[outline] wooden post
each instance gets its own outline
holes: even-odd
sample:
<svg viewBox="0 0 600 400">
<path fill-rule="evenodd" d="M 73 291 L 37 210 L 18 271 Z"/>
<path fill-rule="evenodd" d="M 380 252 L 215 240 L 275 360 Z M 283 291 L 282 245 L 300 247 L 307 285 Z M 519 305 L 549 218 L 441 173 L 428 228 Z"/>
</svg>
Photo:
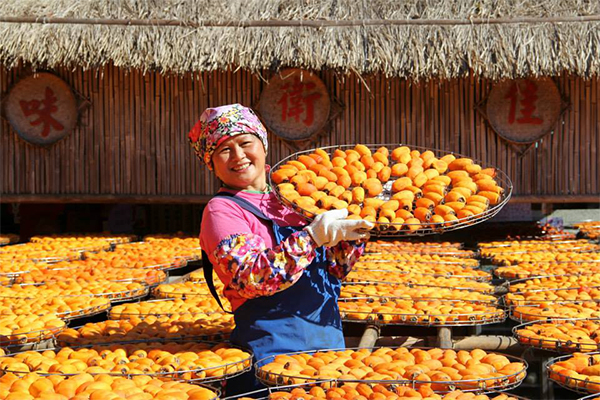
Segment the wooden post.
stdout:
<svg viewBox="0 0 600 400">
<path fill-rule="evenodd" d="M 452 337 L 452 332 L 450 327 L 439 327 L 438 330 L 437 343 L 437 347 L 444 349 L 449 349 L 453 348 Z"/>
<path fill-rule="evenodd" d="M 367 325 L 359 343 L 359 348 L 372 348 L 375 344 L 379 337 L 380 331 L 379 326 L 375 325 Z"/>
<path fill-rule="evenodd" d="M 452 348 L 456 350 L 471 350 L 476 348 L 478 349 L 499 351 L 517 347 L 519 346 L 518 342 L 515 338 L 507 336 L 491 335 L 485 336 L 470 336 L 454 341 Z"/>
</svg>

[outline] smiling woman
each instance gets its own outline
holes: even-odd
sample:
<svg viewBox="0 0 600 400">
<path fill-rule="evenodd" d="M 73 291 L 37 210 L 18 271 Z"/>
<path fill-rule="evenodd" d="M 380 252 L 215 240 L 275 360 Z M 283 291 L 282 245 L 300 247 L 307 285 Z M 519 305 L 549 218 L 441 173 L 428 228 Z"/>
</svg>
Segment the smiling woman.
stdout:
<svg viewBox="0 0 600 400">
<path fill-rule="evenodd" d="M 309 225 L 299 216 L 281 204 L 267 183 L 265 159 L 268 146 L 266 129 L 251 109 L 235 104 L 207 109 L 189 134 L 191 144 L 199 158 L 216 174 L 224 185 L 204 209 L 199 242 L 204 251 L 203 266 L 210 276 L 213 267 L 224 286 L 223 294 L 229 301 L 234 314 L 236 327 L 231 336 L 231 342 L 253 350 L 255 361 L 272 355 L 316 349 L 345 347 L 337 302 L 340 292 L 340 280 L 345 278 L 364 249 L 364 241 L 368 236 L 363 229 L 373 227 L 368 221 L 346 220 L 347 210 L 328 211 L 320 215 Z M 228 396 L 260 387 L 250 372 L 228 385 Z"/>
<path fill-rule="evenodd" d="M 217 148 L 212 158 L 213 168 L 216 175 L 223 183 L 227 187 L 240 190 L 245 190 L 266 191 L 267 187 L 266 179 L 265 162 L 266 154 L 264 146 L 258 137 L 252 134 L 243 134 L 228 139 Z"/>
</svg>

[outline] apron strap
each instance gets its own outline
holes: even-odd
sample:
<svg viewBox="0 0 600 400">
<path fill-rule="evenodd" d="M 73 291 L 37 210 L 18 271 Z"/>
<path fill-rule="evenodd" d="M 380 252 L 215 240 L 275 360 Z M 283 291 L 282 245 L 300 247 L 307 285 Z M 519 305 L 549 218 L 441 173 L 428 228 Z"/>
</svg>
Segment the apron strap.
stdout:
<svg viewBox="0 0 600 400">
<path fill-rule="evenodd" d="M 229 199 L 235 203 L 242 208 L 249 212 L 250 212 L 258 218 L 266 221 L 272 225 L 273 221 L 262 213 L 256 206 L 247 200 L 243 198 L 239 197 L 234 194 L 227 192 L 217 192 L 214 197 L 225 197 Z"/>
<path fill-rule="evenodd" d="M 202 251 L 202 259 L 203 271 L 206 282 L 208 287 L 211 294 L 217 302 L 221 309 L 225 312 L 229 314 L 233 314 L 233 312 L 225 310 L 219 296 L 213 281 L 213 266 L 208 257 L 206 252 Z"/>
<path fill-rule="evenodd" d="M 202 259 L 203 271 L 206 282 L 210 292 L 224 312 L 231 314 L 234 313 L 226 310 L 225 311 L 213 281 L 213 266 L 208 257 L 206 252 L 202 251 Z M 258 218 L 268 222 L 272 224 L 272 221 L 263 214 L 258 208 L 248 201 L 229 192 L 218 192 L 214 197 L 225 197 L 232 201 L 247 211 L 250 212 Z"/>
</svg>

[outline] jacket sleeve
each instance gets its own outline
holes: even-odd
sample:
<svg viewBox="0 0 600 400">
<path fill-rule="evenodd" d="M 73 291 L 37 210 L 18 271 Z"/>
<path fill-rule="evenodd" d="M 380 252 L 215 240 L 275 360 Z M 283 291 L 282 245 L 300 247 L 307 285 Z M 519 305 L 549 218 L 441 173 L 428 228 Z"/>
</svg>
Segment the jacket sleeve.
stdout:
<svg viewBox="0 0 600 400">
<path fill-rule="evenodd" d="M 222 240 L 215 249 L 214 256 L 217 262 L 217 266 L 232 277 L 230 286 L 242 296 L 249 299 L 264 296 L 270 296 L 291 286 L 301 277 L 303 272 L 314 259 L 316 246 L 315 242 L 307 232 L 302 230 L 294 233 L 287 238 L 274 248 L 268 248 L 260 236 L 249 233 L 232 235 Z"/>
<path fill-rule="evenodd" d="M 328 268 L 328 272 L 341 280 L 345 278 L 363 253 L 365 248 L 366 242 L 346 241 L 341 241 L 340 243 L 326 250 L 326 256 Z"/>
</svg>

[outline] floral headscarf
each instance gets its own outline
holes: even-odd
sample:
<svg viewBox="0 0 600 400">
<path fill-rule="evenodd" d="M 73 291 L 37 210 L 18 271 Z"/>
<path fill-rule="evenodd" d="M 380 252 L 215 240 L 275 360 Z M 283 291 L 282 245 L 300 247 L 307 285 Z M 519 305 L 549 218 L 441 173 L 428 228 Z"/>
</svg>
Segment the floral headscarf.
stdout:
<svg viewBox="0 0 600 400">
<path fill-rule="evenodd" d="M 215 150 L 221 143 L 230 138 L 238 135 L 250 133 L 256 135 L 262 142 L 266 152 L 268 147 L 267 136 L 267 132 L 264 126 L 252 110 L 239 104 L 233 104 L 212 108 L 207 108 L 202 114 L 199 120 L 188 134 L 190 143 L 199 159 L 212 169 L 212 165 L 211 158 Z"/>
</svg>

